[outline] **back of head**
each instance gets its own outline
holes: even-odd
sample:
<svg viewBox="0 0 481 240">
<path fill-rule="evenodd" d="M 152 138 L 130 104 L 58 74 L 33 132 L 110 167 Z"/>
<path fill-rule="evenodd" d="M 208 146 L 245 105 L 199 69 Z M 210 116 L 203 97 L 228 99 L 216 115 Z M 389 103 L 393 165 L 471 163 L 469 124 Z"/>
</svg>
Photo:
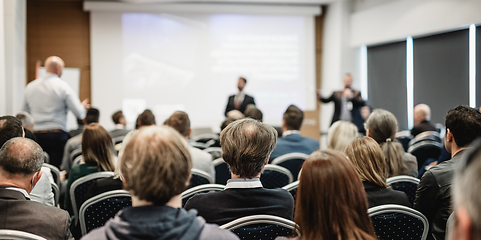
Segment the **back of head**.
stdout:
<svg viewBox="0 0 481 240">
<path fill-rule="evenodd" d="M 83 159 L 86 163 L 95 164 L 105 171 L 114 171 L 113 156 L 113 143 L 112 139 L 109 134 L 102 126 L 97 123 L 91 123 L 84 128 L 82 136 L 82 142 L 81 146 Z"/>
<path fill-rule="evenodd" d="M 167 126 L 151 126 L 143 128 L 129 141 L 121 158 L 120 164 L 122 175 L 126 180 L 126 184 L 125 188 L 140 199 L 151 202 L 157 205 L 163 205 L 169 201 L 172 197 L 182 193 L 185 189 L 190 176 L 190 170 L 192 166 L 191 159 L 187 144 L 179 133 Z"/>
<path fill-rule="evenodd" d="M 428 105 L 424 104 L 420 104 L 416 105 L 413 111 L 414 117 L 414 119 L 420 122 L 426 120 L 430 120 L 431 114 L 430 108 Z"/>
<path fill-rule="evenodd" d="M 43 151 L 41 147 L 37 143 L 32 140 L 26 138 L 20 137 L 16 137 L 9 140 L 4 144 L 0 150 L 0 168 L 6 172 L 8 178 L 14 178 L 18 176 L 22 177 L 33 174 L 41 169 L 44 160 Z"/>
<path fill-rule="evenodd" d="M 25 112 L 21 112 L 17 114 L 16 117 L 17 118 L 21 121 L 22 125 L 24 128 L 28 128 L 29 130 L 33 130 L 33 127 L 35 122 L 33 118 L 29 113 Z"/>
<path fill-rule="evenodd" d="M 156 123 L 155 117 L 151 110 L 147 110 L 149 109 L 146 110 L 138 116 L 137 120 L 137 124 L 139 127 L 144 126 L 146 126 L 155 125 Z"/>
<path fill-rule="evenodd" d="M 449 110 L 446 116 L 445 125 L 446 129 L 450 130 L 458 147 L 466 147 L 477 138 L 481 136 L 481 113 L 475 109 L 467 106 L 459 106 Z"/>
<path fill-rule="evenodd" d="M 453 181 L 452 194 L 454 201 L 455 219 L 457 219 L 461 208 L 468 214 L 471 221 L 471 224 L 468 229 L 460 228 L 466 231 L 470 231 L 473 236 L 471 239 L 481 239 L 481 197 L 481 185 L 475 183 L 481 182 L 481 158 L 481 141 L 478 140 L 472 144 L 473 148 L 469 150 L 463 157 L 456 170 Z M 452 233 L 459 234 L 458 229 L 455 229 Z M 460 224 L 459 218 L 456 224 L 456 225 Z M 449 239 L 459 239 L 455 237 Z"/>
<path fill-rule="evenodd" d="M 386 165 L 388 177 L 392 177 L 396 176 L 401 175 L 404 168 L 405 168 L 404 163 L 404 149 L 401 143 L 390 141 L 385 142 L 380 144 L 383 154 L 385 158 Z"/>
<path fill-rule="evenodd" d="M 175 111 L 167 120 L 165 125 L 167 125 L 173 128 L 177 131 L 183 136 L 186 137 L 189 135 L 190 129 L 190 120 L 188 114 L 182 111 Z"/>
<path fill-rule="evenodd" d="M 285 123 L 287 130 L 300 130 L 303 121 L 304 115 L 303 111 L 296 106 L 294 105 L 290 105 L 285 112 L 283 116 L 283 119 Z"/>
<path fill-rule="evenodd" d="M 16 137 L 22 137 L 23 135 L 23 129 L 21 121 L 17 118 L 13 116 L 4 116 L 0 117 L 0 147 L 6 142 L 10 139 Z"/>
<path fill-rule="evenodd" d="M 54 73 L 61 77 L 62 73 L 62 72 L 65 65 L 63 60 L 59 57 L 55 56 L 51 56 L 47 58 L 45 62 L 45 68 L 47 72 Z"/>
<path fill-rule="evenodd" d="M 91 108 L 87 110 L 86 119 L 85 117 L 86 124 L 94 123 L 98 123 L 99 121 L 100 114 L 98 109 L 94 108 Z"/>
<path fill-rule="evenodd" d="M 375 109 L 371 114 L 367 120 L 365 124 L 366 130 L 369 130 L 369 136 L 371 137 L 379 143 L 385 142 L 389 139 L 394 140 L 396 132 L 398 131 L 398 127 L 396 118 L 391 112 L 381 109 Z"/>
<path fill-rule="evenodd" d="M 297 197 L 294 221 L 298 224 L 302 235 L 302 239 L 306 240 L 333 239 L 374 239 L 374 230 L 367 212 L 367 201 L 365 193 L 359 178 L 355 177 L 356 171 L 343 153 L 333 150 L 318 150 L 311 154 L 304 163 L 297 192 Z"/>
<path fill-rule="evenodd" d="M 266 163 L 276 144 L 277 136 L 277 131 L 272 127 L 268 125 L 252 119 L 248 118 L 244 119 L 238 120 L 228 125 L 220 134 L 220 142 L 223 152 L 222 157 L 228 165 L 231 172 L 243 178 L 253 178 L 262 172 L 264 164 Z"/>
<path fill-rule="evenodd" d="M 222 123 L 220 127 L 221 129 L 221 131 L 225 129 L 229 124 L 237 120 L 234 118 L 227 117 Z"/>
<path fill-rule="evenodd" d="M 358 136 L 358 128 L 353 123 L 345 121 L 339 120 L 334 123 L 328 130 L 328 148 L 340 151 L 344 151 L 349 143 Z"/>
<path fill-rule="evenodd" d="M 244 113 L 245 117 L 251 118 L 262 122 L 263 120 L 263 113 L 253 104 L 249 104 L 246 108 L 246 109 Z"/>
<path fill-rule="evenodd" d="M 112 116 L 112 120 L 115 124 L 119 124 L 120 123 L 120 119 L 124 117 L 123 113 L 122 111 L 119 111 L 115 112 Z"/>
<path fill-rule="evenodd" d="M 346 149 L 346 154 L 350 160 L 353 164 L 362 182 L 363 181 L 368 181 L 385 188 L 387 187 L 386 181 L 387 175 L 385 159 L 384 155 L 379 145 L 376 141 L 369 137 L 362 136 L 355 139 L 350 143 Z"/>
</svg>

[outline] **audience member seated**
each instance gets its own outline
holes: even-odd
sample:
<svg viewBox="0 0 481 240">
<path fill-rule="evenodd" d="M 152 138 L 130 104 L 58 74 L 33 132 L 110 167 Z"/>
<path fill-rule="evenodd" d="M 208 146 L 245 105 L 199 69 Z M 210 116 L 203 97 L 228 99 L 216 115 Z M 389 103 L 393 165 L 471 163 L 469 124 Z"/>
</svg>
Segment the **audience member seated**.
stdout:
<svg viewBox="0 0 481 240">
<path fill-rule="evenodd" d="M 192 163 L 192 168 L 204 171 L 207 173 L 215 180 L 215 171 L 212 157 L 210 154 L 199 149 L 191 146 L 189 146 L 189 151 L 191 155 Z M 169 118 L 165 124 L 173 128 L 182 135 L 187 142 L 188 138 L 192 131 L 188 114 L 182 111 L 175 111 Z"/>
<path fill-rule="evenodd" d="M 463 157 L 464 151 L 476 138 L 481 137 L 481 114 L 476 109 L 465 106 L 459 106 L 449 110 L 445 118 L 445 124 L 446 130 L 444 140 L 446 150 L 451 154 L 452 158 L 433 167 L 425 172 L 420 181 L 416 194 L 416 198 L 414 204 L 414 208 L 424 214 L 430 222 L 430 233 L 427 239 L 434 239 L 438 240 L 445 239 L 446 222 L 452 212 L 451 201 L 451 185 L 454 173 L 459 164 L 459 162 Z"/>
<path fill-rule="evenodd" d="M 263 214 L 273 215 L 292 220 L 294 200 L 288 191 L 281 189 L 269 189 L 263 188 L 260 178 L 261 174 L 276 143 L 277 133 L 275 129 L 268 125 L 252 119 L 246 118 L 234 122 L 230 124 L 221 132 L 220 139 L 223 152 L 222 156 L 231 171 L 231 178 L 227 183 L 225 190 L 219 192 L 215 192 L 195 195 L 186 202 L 185 209 L 197 209 L 200 216 L 204 217 L 207 222 L 222 225 L 238 218 L 252 215 Z"/>
<path fill-rule="evenodd" d="M 58 208 L 39 203 L 30 200 L 29 194 L 38 182 L 42 175 L 41 169 L 44 157 L 42 148 L 32 140 L 20 137 L 16 137 L 7 141 L 0 150 L 0 229 L 17 230 L 35 234 L 50 240 L 62 240 L 66 239 L 70 236 L 69 227 L 70 221 L 69 214 L 65 211 Z"/>
<path fill-rule="evenodd" d="M 356 177 L 352 177 L 357 174 L 354 168 L 343 153 L 332 150 L 325 150 L 313 152 L 305 162 L 297 192 L 297 199 L 294 220 L 299 227 L 301 237 L 293 238 L 297 240 L 334 239 L 367 240 L 372 240 L 376 239 L 373 226 L 367 212 L 367 206 L 366 195 L 362 188 L 361 181 Z M 287 239 L 284 237 L 277 237 L 278 240 Z"/>
<path fill-rule="evenodd" d="M 283 134 L 282 138 L 279 138 L 276 146 L 270 157 L 270 162 L 276 158 L 285 154 L 295 152 L 310 154 L 315 150 L 319 149 L 319 142 L 316 140 L 301 136 L 299 131 L 301 127 L 303 121 L 304 115 L 303 111 L 294 105 L 290 105 L 285 112 L 283 116 L 282 128 Z"/>
<path fill-rule="evenodd" d="M 373 138 L 380 146 L 386 159 L 389 174 L 389 177 L 400 175 L 406 175 L 414 177 L 417 177 L 418 173 L 418 169 L 416 157 L 409 153 L 404 152 L 404 149 L 400 143 L 394 142 L 398 127 L 397 121 L 395 117 L 391 112 L 381 109 L 377 109 L 372 112 L 365 124 L 366 132 L 366 136 Z"/>
<path fill-rule="evenodd" d="M 245 117 L 251 118 L 257 120 L 261 122 L 263 121 L 263 113 L 253 104 L 248 104 L 244 113 L 245 115 Z"/>
<path fill-rule="evenodd" d="M 62 161 L 61 170 L 63 171 L 62 175 L 68 174 L 72 166 L 74 159 L 71 159 L 70 156 L 73 151 L 81 147 L 82 139 L 82 133 L 79 134 L 69 139 L 65 145 Z M 91 108 L 87 110 L 87 114 L 85 119 L 85 123 L 88 125 L 92 123 L 98 123 L 100 115 L 99 114 L 99 110 L 94 108 Z"/>
<path fill-rule="evenodd" d="M 140 129 L 138 133 L 133 136 L 121 158 L 120 166 L 125 187 L 132 194 L 132 206 L 121 210 L 114 218 L 109 220 L 104 226 L 92 231 L 87 235 L 83 239 L 176 239 L 201 240 L 214 239 L 239 239 L 233 233 L 223 230 L 212 224 L 206 224 L 204 218 L 195 216 L 198 214 L 194 210 L 188 211 L 182 208 L 181 194 L 189 183 L 190 176 L 191 162 L 188 146 L 181 136 L 173 129 L 165 126 L 152 126 Z"/>
<path fill-rule="evenodd" d="M 114 160 L 113 145 L 111 137 L 105 129 L 97 123 L 91 123 L 84 128 L 82 140 L 82 154 L 84 163 L 79 165 L 72 166 L 71 170 L 69 173 L 64 204 L 65 209 L 69 211 L 72 215 L 73 213 L 70 196 L 70 188 L 73 182 L 78 179 L 89 174 L 102 171 L 114 171 Z"/>
<path fill-rule="evenodd" d="M 332 124 L 328 131 L 328 148 L 344 152 L 348 144 L 354 139 L 358 136 L 358 130 L 356 126 L 351 122 L 339 120 Z"/>
<path fill-rule="evenodd" d="M 363 184 L 366 194 L 369 206 L 369 208 L 386 204 L 397 204 L 411 207 L 411 205 L 406 194 L 403 192 L 390 189 L 386 183 L 387 169 L 384 155 L 379 145 L 372 138 L 363 136 L 352 141 L 348 146 L 346 150 L 346 154 L 353 164 Z"/>
<path fill-rule="evenodd" d="M 112 116 L 112 121 L 113 121 L 115 125 L 115 129 L 109 132 L 112 138 L 128 135 L 129 130 L 126 129 L 126 121 L 125 116 L 124 116 L 122 111 L 116 111 Z"/>
<path fill-rule="evenodd" d="M 30 193 L 30 199 L 34 201 L 46 204 L 50 206 L 55 206 L 55 201 L 51 186 L 51 182 L 53 182 L 53 178 L 50 169 L 46 167 L 41 167 L 42 174 L 39 180 L 36 185 Z M 4 116 L 0 118 L 0 148 L 6 142 L 11 139 L 17 137 L 24 137 L 24 132 L 22 126 L 22 124 L 18 118 L 11 116 Z"/>
<path fill-rule="evenodd" d="M 136 129 L 133 130 L 128 133 L 125 137 L 122 143 L 122 146 L 119 152 L 118 157 L 120 158 L 124 151 L 125 147 L 133 136 L 135 135 L 140 128 L 153 125 L 157 125 L 156 124 L 155 116 L 154 116 L 151 110 L 147 109 L 146 108 L 138 117 L 136 123 Z"/>
<path fill-rule="evenodd" d="M 447 239 L 452 240 L 472 240 L 481 239 L 481 219 L 479 215 L 481 211 L 481 185 L 472 183 L 481 183 L 481 146 L 479 141 L 474 145 L 473 150 L 466 154 L 467 156 L 463 158 L 455 172 L 453 183 L 453 204 L 454 212 L 452 217 L 453 219 L 453 224 L 448 223 Z"/>
<path fill-rule="evenodd" d="M 414 121 L 416 124 L 412 129 L 410 134 L 414 137 L 418 135 L 420 133 L 427 131 L 437 131 L 435 125 L 430 122 L 431 111 L 429 106 L 425 104 L 419 104 L 415 106 L 414 111 Z"/>
<path fill-rule="evenodd" d="M 359 133 L 362 135 L 366 135 L 366 130 L 364 126 L 364 124 L 372 112 L 372 107 L 368 105 L 366 105 L 362 107 L 361 106 L 360 113 L 363 123 L 358 125 Z"/>
<path fill-rule="evenodd" d="M 21 112 L 16 115 L 16 116 L 22 123 L 25 133 L 25 137 L 31 139 L 35 141 L 37 141 L 35 135 L 33 134 L 33 130 L 34 124 L 35 122 L 33 118 L 29 113 L 25 112 Z"/>
</svg>

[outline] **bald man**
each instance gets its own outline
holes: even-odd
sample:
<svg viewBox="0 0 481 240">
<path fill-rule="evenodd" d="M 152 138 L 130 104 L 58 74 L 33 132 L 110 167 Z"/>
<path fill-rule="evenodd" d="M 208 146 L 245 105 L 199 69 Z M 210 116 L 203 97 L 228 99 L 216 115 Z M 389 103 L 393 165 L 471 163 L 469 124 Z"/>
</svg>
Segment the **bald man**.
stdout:
<svg viewBox="0 0 481 240">
<path fill-rule="evenodd" d="M 50 156 L 50 163 L 59 168 L 62 159 L 64 147 L 68 139 L 68 135 L 66 131 L 67 114 L 70 109 L 78 119 L 84 119 L 86 115 L 87 100 L 80 102 L 78 97 L 66 82 L 60 79 L 64 67 L 64 63 L 62 59 L 56 56 L 50 56 L 45 62 L 46 74 L 28 84 L 25 91 L 23 110 L 31 114 L 35 121 L 33 130 L 38 143 Z"/>
<path fill-rule="evenodd" d="M 419 104 L 415 106 L 414 111 L 414 120 L 416 124 L 411 131 L 411 135 L 414 137 L 423 132 L 428 131 L 437 131 L 436 127 L 430 121 L 431 113 L 430 108 L 428 105 L 424 104 Z"/>
</svg>

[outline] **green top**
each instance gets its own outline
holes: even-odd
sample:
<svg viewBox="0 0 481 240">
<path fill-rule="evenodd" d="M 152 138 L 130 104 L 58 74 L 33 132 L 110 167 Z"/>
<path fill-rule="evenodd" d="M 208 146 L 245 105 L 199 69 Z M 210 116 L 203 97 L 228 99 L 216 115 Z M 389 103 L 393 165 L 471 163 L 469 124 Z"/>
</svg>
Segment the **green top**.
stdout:
<svg viewBox="0 0 481 240">
<path fill-rule="evenodd" d="M 100 172 L 100 168 L 95 164 L 89 164 L 85 163 L 85 164 L 76 165 L 72 167 L 69 173 L 67 185 L 66 190 L 66 195 L 64 199 L 64 209 L 65 209 L 69 212 L 72 217 L 73 214 L 73 210 L 71 202 L 70 193 L 70 188 L 73 182 L 80 178 L 92 173 Z M 81 206 L 77 206 L 78 209 Z"/>
</svg>

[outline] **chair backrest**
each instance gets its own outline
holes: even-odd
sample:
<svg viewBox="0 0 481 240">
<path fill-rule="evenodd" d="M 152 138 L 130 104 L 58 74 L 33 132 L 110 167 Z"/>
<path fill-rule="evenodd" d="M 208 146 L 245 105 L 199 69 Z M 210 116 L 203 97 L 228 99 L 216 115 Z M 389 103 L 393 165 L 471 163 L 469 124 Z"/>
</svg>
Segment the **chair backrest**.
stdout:
<svg viewBox="0 0 481 240">
<path fill-rule="evenodd" d="M 283 167 L 289 170 L 294 178 L 293 180 L 297 180 L 300 171 L 305 160 L 306 158 L 307 160 L 308 155 L 303 153 L 289 153 L 278 157 L 273 160 L 271 164 L 278 165 Z"/>
<path fill-rule="evenodd" d="M 392 189 L 402 191 L 406 193 L 411 204 L 412 205 L 413 205 L 416 194 L 416 192 L 418 185 L 420 181 L 419 179 L 409 176 L 405 175 L 401 175 L 399 176 L 391 177 L 386 180 L 386 183 L 392 187 Z"/>
<path fill-rule="evenodd" d="M 56 167 L 50 164 L 46 163 L 45 164 L 44 162 L 43 167 L 45 167 L 49 168 L 52 174 L 53 179 L 54 181 L 57 185 L 58 187 L 60 184 L 60 170 Z"/>
<path fill-rule="evenodd" d="M 191 136 L 190 141 L 205 143 L 213 139 L 219 139 L 219 135 L 218 135 L 214 133 L 202 133 L 204 134 L 200 134 L 192 137 Z"/>
<path fill-rule="evenodd" d="M 423 165 L 427 159 L 432 158 L 437 159 L 441 153 L 441 152 L 443 145 L 440 143 L 435 141 L 431 141 L 427 140 L 428 141 L 420 141 L 409 147 L 408 152 L 415 156 L 416 156 L 417 161 L 418 165 L 418 171 Z"/>
<path fill-rule="evenodd" d="M 411 146 L 419 142 L 428 141 L 432 141 L 440 143 L 442 143 L 442 139 L 439 132 L 435 131 L 426 131 L 421 133 L 420 133 L 409 142 L 409 146 Z"/>
<path fill-rule="evenodd" d="M 197 186 L 196 186 L 186 190 L 181 194 L 182 202 L 183 207 L 189 199 L 196 194 L 199 193 L 215 192 L 222 191 L 225 189 L 225 185 L 217 184 L 205 184 Z"/>
<path fill-rule="evenodd" d="M 114 149 L 114 153 L 117 157 L 118 155 L 120 149 L 121 148 L 117 149 L 117 144 L 121 144 L 123 141 L 125 137 L 125 135 L 121 136 L 119 136 L 112 138 Z"/>
<path fill-rule="evenodd" d="M 84 156 L 80 155 L 76 157 L 72 163 L 72 166 L 79 165 L 83 163 L 83 157 Z"/>
<path fill-rule="evenodd" d="M 370 216 L 377 236 L 379 240 L 390 240 L 394 239 L 398 240 L 409 239 L 414 239 L 425 240 L 428 234 L 429 224 L 427 218 L 419 212 L 411 208 L 405 206 L 390 204 L 386 205 L 382 205 L 374 207 L 368 209 L 369 216 Z"/>
<path fill-rule="evenodd" d="M 80 146 L 79 148 L 78 148 L 74 150 L 70 153 L 70 161 L 74 162 L 77 157 L 82 155 L 82 150 Z"/>
<path fill-rule="evenodd" d="M 46 239 L 37 235 L 21 231 L 15 230 L 0 230 L 0 239 L 20 240 L 46 240 Z"/>
<path fill-rule="evenodd" d="M 295 181 L 281 188 L 287 190 L 293 196 L 294 200 L 296 200 L 298 186 L 299 184 L 299 180 Z"/>
<path fill-rule="evenodd" d="M 71 186 L 69 194 L 70 194 L 71 203 L 75 218 L 75 223 L 77 223 L 79 218 L 78 213 L 80 207 L 85 200 L 84 198 L 89 188 L 94 182 L 95 180 L 103 178 L 107 178 L 112 176 L 115 174 L 112 172 L 103 171 L 105 172 L 98 172 L 89 174 L 74 181 Z"/>
<path fill-rule="evenodd" d="M 218 147 L 210 147 L 203 150 L 204 151 L 208 153 L 212 156 L 212 159 L 217 159 L 222 157 L 222 148 Z"/>
<path fill-rule="evenodd" d="M 44 151 L 43 153 L 44 157 L 44 163 L 50 163 L 50 157 L 48 153 Z"/>
<path fill-rule="evenodd" d="M 84 202 L 80 208 L 79 218 L 82 236 L 96 228 L 103 226 L 109 219 L 113 217 L 122 209 L 132 205 L 131 197 L 129 192 L 124 190 L 113 190 L 98 195 L 88 199 Z"/>
<path fill-rule="evenodd" d="M 293 221 L 276 216 L 268 215 L 254 215 L 240 218 L 233 221 L 225 224 L 218 228 L 229 230 L 238 235 L 240 239 L 249 239 L 270 240 L 274 239 L 279 236 L 292 236 L 294 231 L 299 235 L 300 235 L 299 231 L 296 229 L 296 225 Z"/>
<path fill-rule="evenodd" d="M 231 174 L 227 164 L 222 158 L 218 158 L 213 161 L 214 169 L 215 167 L 215 172 L 216 176 L 215 183 L 218 184 L 226 185 L 228 180 L 231 178 Z"/>
<path fill-rule="evenodd" d="M 213 178 L 206 172 L 198 169 L 191 169 L 191 172 L 192 176 L 188 188 L 190 188 L 204 184 L 214 184 L 215 182 Z"/>
<path fill-rule="evenodd" d="M 397 132 L 395 136 L 398 141 L 399 142 L 401 143 L 404 149 L 404 151 L 407 151 L 409 147 L 409 143 L 412 139 L 412 136 L 410 131 L 409 130 L 405 130 L 403 131 Z"/>
<path fill-rule="evenodd" d="M 58 185 L 55 183 L 51 182 L 52 193 L 54 194 L 54 200 L 55 206 L 59 206 L 59 201 L 60 191 Z"/>
<path fill-rule="evenodd" d="M 260 180 L 262 183 L 263 187 L 270 189 L 276 188 L 280 188 L 292 183 L 293 179 L 291 172 L 287 169 L 283 167 L 276 165 L 268 164 L 264 167 L 264 171 L 261 175 Z"/>
</svg>

